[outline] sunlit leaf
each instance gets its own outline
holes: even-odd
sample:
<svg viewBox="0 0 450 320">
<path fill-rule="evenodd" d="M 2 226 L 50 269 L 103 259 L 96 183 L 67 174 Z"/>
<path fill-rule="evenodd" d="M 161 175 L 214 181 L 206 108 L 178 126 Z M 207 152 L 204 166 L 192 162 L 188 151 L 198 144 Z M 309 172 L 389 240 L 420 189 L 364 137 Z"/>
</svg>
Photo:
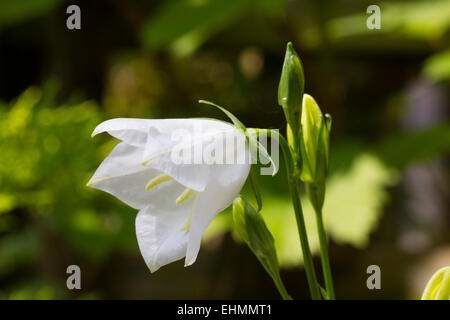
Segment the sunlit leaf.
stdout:
<svg viewBox="0 0 450 320">
<path fill-rule="evenodd" d="M 446 80 L 450 80 L 450 50 L 449 50 L 436 54 L 430 57 L 425 61 L 425 65 L 423 69 L 423 74 L 430 79 L 438 81 Z"/>
<path fill-rule="evenodd" d="M 258 1 L 252 0 L 170 0 L 163 3 L 144 25 L 142 31 L 142 39 L 145 46 L 151 49 L 157 50 L 164 49 L 170 46 L 173 51 L 179 55 L 188 55 L 194 51 L 205 41 L 214 34 L 238 19 L 249 10 L 252 8 L 252 4 L 257 4 Z"/>
<path fill-rule="evenodd" d="M 446 31 L 450 26 L 450 2 L 442 0 L 430 1 L 422 1 L 389 3 L 379 3 L 381 11 L 381 29 L 377 30 L 368 29 L 366 25 L 366 21 L 369 16 L 365 11 L 358 13 L 336 18 L 329 23 L 328 28 L 330 36 L 335 39 L 339 39 L 352 36 L 365 35 L 372 35 L 392 33 L 430 40 L 436 39 L 444 35 Z"/>
</svg>

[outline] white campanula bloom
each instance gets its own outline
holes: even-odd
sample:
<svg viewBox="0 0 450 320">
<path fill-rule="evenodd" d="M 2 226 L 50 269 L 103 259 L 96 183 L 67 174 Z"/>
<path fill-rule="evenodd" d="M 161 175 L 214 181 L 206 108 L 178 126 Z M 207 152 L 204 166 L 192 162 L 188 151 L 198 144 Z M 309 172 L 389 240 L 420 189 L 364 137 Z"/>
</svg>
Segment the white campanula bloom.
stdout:
<svg viewBox="0 0 450 320">
<path fill-rule="evenodd" d="M 249 174 L 250 166 L 247 156 L 249 152 L 244 133 L 228 123 L 215 120 L 201 119 L 134 119 L 125 118 L 108 120 L 102 123 L 94 130 L 93 136 L 103 132 L 107 132 L 121 141 L 101 164 L 87 185 L 107 192 L 139 211 L 136 218 L 136 233 L 140 250 L 151 272 L 156 271 L 162 266 L 185 257 L 185 266 L 193 264 L 199 252 L 202 236 L 208 226 L 217 214 L 229 206 L 240 191 Z M 236 161 L 219 161 L 231 155 Z M 238 161 L 243 154 L 246 161 Z M 234 140 L 234 144 L 225 143 Z M 202 150 L 199 157 L 197 150 Z M 244 141 L 244 144 L 235 141 Z"/>
</svg>

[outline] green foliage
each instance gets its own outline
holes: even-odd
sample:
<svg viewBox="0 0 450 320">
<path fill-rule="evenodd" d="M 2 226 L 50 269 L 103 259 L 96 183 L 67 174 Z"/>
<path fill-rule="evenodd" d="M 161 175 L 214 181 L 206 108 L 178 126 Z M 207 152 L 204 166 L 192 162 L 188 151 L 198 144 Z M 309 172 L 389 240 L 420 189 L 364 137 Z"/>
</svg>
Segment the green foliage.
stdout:
<svg viewBox="0 0 450 320">
<path fill-rule="evenodd" d="M 393 136 L 378 144 L 374 149 L 375 154 L 387 165 L 390 167 L 401 169 L 414 162 L 424 161 L 431 158 L 436 155 L 443 154 L 448 154 L 450 151 L 450 125 L 445 123 L 434 127 L 414 132 L 400 133 Z"/>
<path fill-rule="evenodd" d="M 382 212 L 383 207 L 389 199 L 386 187 L 392 185 L 397 182 L 397 175 L 395 171 L 391 171 L 382 163 L 374 157 L 368 154 L 361 154 L 354 162 L 350 170 L 345 173 L 338 173 L 329 179 L 327 186 L 327 194 L 323 210 L 325 226 L 331 236 L 336 242 L 341 243 L 350 244 L 358 248 L 362 248 L 368 245 L 370 233 L 375 230 Z M 313 211 L 308 208 L 308 212 Z"/>
<path fill-rule="evenodd" d="M 337 39 L 352 36 L 386 33 L 395 34 L 412 37 L 419 39 L 434 40 L 444 36 L 445 32 L 450 26 L 450 2 L 445 0 L 427 0 L 425 1 L 413 1 L 394 3 L 396 2 L 379 3 L 381 11 L 381 29 L 375 31 L 371 30 L 366 27 L 366 20 L 368 16 L 365 12 L 336 18 L 330 22 L 328 26 L 331 38 Z"/>
<path fill-rule="evenodd" d="M 261 11 L 274 12 L 279 10 L 281 1 L 273 0 L 167 0 L 158 9 L 156 13 L 149 18 L 142 28 L 141 32 L 141 36 L 144 46 L 153 50 L 164 50 L 169 47 L 176 54 L 180 56 L 186 56 L 191 54 L 201 45 L 212 36 L 219 32 L 249 12 L 260 9 Z"/>
<path fill-rule="evenodd" d="M 53 287 L 36 283 L 34 284 L 30 284 L 21 286 L 17 288 L 10 294 L 6 298 L 10 300 L 50 300 L 55 298 L 55 291 Z"/>
<path fill-rule="evenodd" d="M 56 6 L 61 3 L 65 0 L 16 0 L 12 1 L 8 0 L 0 0 L 0 26 L 16 23 L 22 22 L 27 19 L 40 15 L 56 7 Z"/>
<path fill-rule="evenodd" d="M 425 65 L 423 69 L 423 74 L 430 79 L 437 81 L 450 80 L 450 49 L 436 54 L 431 56 L 425 61 Z"/>
<path fill-rule="evenodd" d="M 204 1 L 186 0 L 172 0 L 164 3 L 155 15 L 148 20 L 147 24 L 143 27 L 142 36 L 144 45 L 152 49 L 161 49 L 170 46 L 178 55 L 187 55 L 192 52 L 210 36 L 240 16 L 242 12 L 249 9 L 250 4 L 255 0 L 218 0 L 212 1 L 208 0 Z"/>
<path fill-rule="evenodd" d="M 32 227 L 0 239 L 1 244 L 0 255 L 8 255 L 7 263 L 18 263 L 35 254 L 45 230 L 50 229 L 59 237 L 71 243 L 73 247 L 81 253 L 93 258 L 105 257 L 113 247 L 134 243 L 134 219 L 128 215 L 130 211 L 117 206 L 117 202 L 89 190 L 85 186 L 94 169 L 112 147 L 111 143 L 102 145 L 90 139 L 90 134 L 95 126 L 102 120 L 97 105 L 89 101 L 73 105 L 56 107 L 50 94 L 31 87 L 26 91 L 11 105 L 10 109 L 0 109 L 0 164 L 0 214 L 2 231 L 7 232 L 24 219 Z M 0 267 L 0 272 L 12 267 L 4 262 Z M 12 236 L 15 241 L 9 240 Z"/>
<path fill-rule="evenodd" d="M 19 266 L 29 263 L 31 261 L 35 261 L 41 251 L 41 245 L 37 233 L 29 228 L 24 230 L 20 233 L 10 234 L 0 238 L 0 276 L 4 276 Z"/>
</svg>

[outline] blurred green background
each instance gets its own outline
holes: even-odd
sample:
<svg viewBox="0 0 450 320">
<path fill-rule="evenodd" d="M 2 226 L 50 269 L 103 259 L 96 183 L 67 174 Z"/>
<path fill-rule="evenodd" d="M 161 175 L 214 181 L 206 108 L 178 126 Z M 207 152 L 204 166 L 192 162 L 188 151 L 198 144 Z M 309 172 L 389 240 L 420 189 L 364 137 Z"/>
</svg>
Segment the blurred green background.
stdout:
<svg viewBox="0 0 450 320">
<path fill-rule="evenodd" d="M 450 264 L 449 160 L 450 141 L 449 108 L 450 63 L 450 1 L 381 1 L 381 30 L 368 30 L 366 9 L 373 1 L 323 0 L 201 0 L 129 1 L 0 0 L 0 299 L 64 299 L 279 298 L 276 289 L 252 253 L 233 235 L 229 211 L 220 214 L 208 230 L 197 263 L 186 269 L 180 261 L 150 274 L 139 252 L 134 229 L 135 211 L 106 193 L 85 187 L 87 180 L 117 142 L 106 135 L 90 139 L 93 128 L 103 120 L 118 117 L 168 118 L 209 116 L 224 119 L 220 112 L 195 102 L 202 98 L 224 105 L 250 127 L 286 128 L 283 112 L 277 105 L 277 87 L 287 41 L 292 41 L 304 64 L 307 92 L 314 96 L 323 110 L 333 116 L 331 167 L 324 216 L 331 241 L 330 252 L 338 299 L 418 299 L 428 279 L 437 268 Z M 310 297 L 301 263 L 299 242 L 283 170 L 275 178 L 261 177 L 264 205 L 262 213 L 275 239 L 286 287 L 295 298 Z M 66 267 L 74 263 L 82 267 L 82 290 L 66 289 Z M 381 267 L 382 290 L 369 291 L 366 286 L 366 268 L 373 263 Z M 81 30 L 66 29 L 67 5 L 78 4 L 81 9 Z M 317 240 L 310 205 L 304 201 L 312 249 L 317 250 Z M 319 276 L 321 262 L 315 259 Z"/>
</svg>

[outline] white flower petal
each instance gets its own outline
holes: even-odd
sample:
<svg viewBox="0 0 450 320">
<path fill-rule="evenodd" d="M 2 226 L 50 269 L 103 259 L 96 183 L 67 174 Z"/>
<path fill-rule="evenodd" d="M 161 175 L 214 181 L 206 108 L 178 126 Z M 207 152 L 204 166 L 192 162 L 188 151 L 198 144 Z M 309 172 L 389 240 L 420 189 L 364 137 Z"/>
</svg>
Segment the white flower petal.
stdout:
<svg viewBox="0 0 450 320">
<path fill-rule="evenodd" d="M 149 204 L 149 192 L 145 187 L 149 181 L 161 173 L 158 170 L 141 165 L 141 161 L 143 149 L 132 146 L 122 142 L 117 145 L 110 154 L 100 165 L 89 182 L 88 186 L 110 193 L 128 205 L 136 209 L 141 209 Z"/>
<path fill-rule="evenodd" d="M 217 214 L 228 207 L 239 193 L 245 182 L 249 173 L 250 167 L 249 163 L 239 165 L 216 165 L 212 168 L 213 176 L 205 191 L 201 193 L 199 197 L 193 213 L 189 233 L 189 240 L 186 253 L 185 265 L 188 266 L 193 264 L 196 260 L 200 247 L 202 237 L 207 228 Z"/>
<path fill-rule="evenodd" d="M 133 146 L 140 147 L 145 146 L 147 139 L 149 129 L 154 122 L 160 121 L 161 120 L 145 119 L 121 118 L 117 118 L 101 122 L 94 130 L 92 136 L 96 135 L 103 132 L 107 132 L 114 137 L 119 139 Z"/>
<path fill-rule="evenodd" d="M 152 162 L 145 165 L 149 167 L 160 171 L 170 176 L 175 180 L 189 188 L 194 190 L 200 192 L 204 191 L 209 179 L 210 173 L 210 168 L 208 165 L 194 164 L 180 164 L 174 165 L 170 158 L 170 155 L 166 154 L 151 161 Z"/>
<path fill-rule="evenodd" d="M 154 272 L 162 266 L 183 258 L 186 254 L 187 245 L 189 234 L 188 229 L 184 228 L 188 222 L 195 199 L 194 196 L 180 204 L 176 204 L 176 197 L 183 192 L 185 187 L 172 180 L 166 184 L 162 184 L 160 189 L 156 192 L 153 192 L 150 197 L 150 205 L 139 211 L 136 220 L 136 231 L 139 248 L 144 259 L 151 272 Z"/>
<path fill-rule="evenodd" d="M 200 192 L 204 190 L 210 178 L 211 164 L 204 161 L 204 151 L 209 146 L 217 143 L 219 139 L 223 141 L 223 146 L 225 146 L 226 137 L 234 134 L 245 138 L 241 132 L 234 128 L 231 124 L 215 120 L 199 119 L 164 119 L 157 122 L 150 128 L 144 156 L 144 163 L 169 175 L 179 182 L 187 187 Z M 187 155 L 188 161 L 183 160 L 183 155 Z M 194 154 L 199 151 L 196 156 L 198 161 L 194 158 Z"/>
</svg>

